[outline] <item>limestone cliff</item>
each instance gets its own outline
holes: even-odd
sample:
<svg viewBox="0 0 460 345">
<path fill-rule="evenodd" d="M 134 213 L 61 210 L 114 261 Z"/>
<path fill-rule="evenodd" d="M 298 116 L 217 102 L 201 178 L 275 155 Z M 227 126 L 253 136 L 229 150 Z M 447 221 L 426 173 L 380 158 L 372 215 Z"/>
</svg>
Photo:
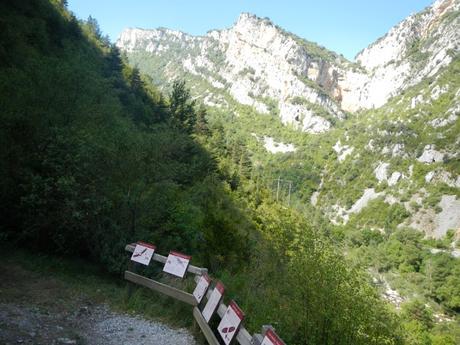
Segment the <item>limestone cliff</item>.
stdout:
<svg viewBox="0 0 460 345">
<path fill-rule="evenodd" d="M 188 74 L 205 80 L 213 90 L 206 88 L 197 93 L 210 105 L 221 106 L 226 105 L 219 93 L 227 93 L 237 102 L 254 107 L 260 114 L 276 110 L 284 124 L 292 124 L 305 132 L 316 133 L 327 131 L 331 126 L 331 119 L 340 120 L 345 117 L 344 111 L 355 111 L 361 108 L 380 107 L 391 97 L 428 76 L 432 76 L 441 68 L 447 65 L 458 52 L 460 43 L 459 16 L 460 0 L 439 0 L 422 12 L 412 15 L 393 28 L 383 37 L 358 54 L 355 62 L 351 62 L 335 53 L 283 30 L 266 18 L 259 18 L 245 12 L 230 29 L 209 31 L 205 36 L 191 36 L 181 32 L 162 28 L 153 30 L 137 29 L 126 29 L 120 35 L 117 46 L 131 56 L 136 64 L 145 65 L 145 59 L 150 59 L 163 76 L 161 83 Z"/>
</svg>

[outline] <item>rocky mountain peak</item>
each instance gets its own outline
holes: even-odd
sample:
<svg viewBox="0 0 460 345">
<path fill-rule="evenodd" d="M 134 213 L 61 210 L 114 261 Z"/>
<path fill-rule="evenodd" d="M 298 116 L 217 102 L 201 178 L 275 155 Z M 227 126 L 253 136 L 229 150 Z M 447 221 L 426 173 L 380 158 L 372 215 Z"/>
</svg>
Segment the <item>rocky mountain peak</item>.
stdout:
<svg viewBox="0 0 460 345">
<path fill-rule="evenodd" d="M 175 77 L 200 78 L 202 87 L 195 89 L 196 96 L 201 98 L 209 105 L 228 106 L 228 101 L 222 102 L 228 95 L 236 102 L 253 107 L 259 113 L 277 113 L 284 124 L 292 124 L 300 130 L 311 133 L 319 133 L 329 130 L 334 122 L 344 118 L 345 111 L 379 107 L 386 103 L 389 98 L 426 77 L 434 75 L 440 68 L 449 64 L 458 52 L 460 44 L 459 18 L 458 13 L 460 0 L 438 0 L 424 11 L 409 17 L 394 27 L 384 36 L 358 54 L 355 64 L 316 44 L 302 39 L 276 26 L 267 18 L 261 18 L 249 13 L 242 13 L 232 27 L 222 30 L 214 30 L 203 36 L 191 36 L 178 31 L 163 29 L 150 30 L 130 29 L 123 31 L 117 43 L 119 48 L 130 53 L 137 52 L 137 57 L 131 56 L 132 59 L 152 59 L 162 70 L 154 72 L 164 74 L 158 79 L 159 85 Z"/>
<path fill-rule="evenodd" d="M 419 13 L 413 14 L 395 26 L 384 36 L 356 55 L 356 60 L 359 62 L 368 70 L 372 70 L 378 67 L 382 67 L 392 62 L 401 60 L 414 53 L 415 48 L 425 48 L 421 50 L 427 51 L 430 47 L 428 44 L 426 47 L 416 47 L 419 41 L 433 38 L 442 39 L 440 33 L 449 33 L 448 37 L 453 38 L 453 42 L 448 42 L 443 40 L 442 48 L 445 50 L 453 48 L 458 41 L 458 17 L 455 19 L 455 12 L 460 9 L 460 0 L 438 0 L 431 6 Z M 453 18 L 444 18 L 450 14 L 454 14 Z M 454 20 L 445 20 L 443 19 L 454 19 Z"/>
<path fill-rule="evenodd" d="M 242 12 L 239 16 L 233 27 L 235 29 L 239 27 L 247 27 L 250 25 L 254 26 L 267 25 L 274 26 L 274 25 L 269 18 L 262 18 L 257 16 L 257 15 L 247 12 Z"/>
</svg>

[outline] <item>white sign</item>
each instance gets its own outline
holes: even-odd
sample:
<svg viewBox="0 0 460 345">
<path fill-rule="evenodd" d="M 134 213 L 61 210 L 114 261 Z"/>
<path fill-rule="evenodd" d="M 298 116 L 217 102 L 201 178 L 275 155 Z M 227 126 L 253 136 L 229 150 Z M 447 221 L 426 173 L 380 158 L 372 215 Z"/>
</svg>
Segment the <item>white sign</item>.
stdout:
<svg viewBox="0 0 460 345">
<path fill-rule="evenodd" d="M 217 328 L 219 333 L 224 341 L 226 345 L 230 344 L 231 341 L 235 335 L 241 322 L 244 318 L 244 314 L 235 302 L 232 300 L 226 311 Z"/>
<path fill-rule="evenodd" d="M 266 334 L 261 345 L 285 345 L 285 343 L 277 336 L 275 332 L 270 329 L 266 332 Z"/>
<path fill-rule="evenodd" d="M 207 323 L 208 322 L 218 306 L 219 303 L 223 295 L 225 289 L 223 284 L 221 282 L 217 282 L 216 286 L 212 292 L 210 297 L 207 302 L 203 310 L 202 314 Z"/>
<path fill-rule="evenodd" d="M 199 281 L 193 293 L 193 294 L 199 304 L 207 291 L 211 281 L 208 275 L 206 274 L 205 274 L 201 276 Z"/>
<path fill-rule="evenodd" d="M 192 256 L 185 255 L 179 252 L 171 251 L 168 256 L 166 263 L 163 269 L 163 271 L 174 275 L 183 278 L 187 270 L 191 257 Z"/>
<path fill-rule="evenodd" d="M 131 260 L 148 266 L 150 262 L 156 248 L 155 246 L 147 243 L 142 242 L 138 242 L 135 248 L 131 257 Z"/>
</svg>

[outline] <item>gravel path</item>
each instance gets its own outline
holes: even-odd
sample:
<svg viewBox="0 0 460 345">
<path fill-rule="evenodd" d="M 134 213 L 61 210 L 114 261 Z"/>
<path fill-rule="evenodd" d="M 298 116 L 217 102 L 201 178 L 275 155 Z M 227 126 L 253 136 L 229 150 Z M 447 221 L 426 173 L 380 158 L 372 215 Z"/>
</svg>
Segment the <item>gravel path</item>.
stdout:
<svg viewBox="0 0 460 345">
<path fill-rule="evenodd" d="M 186 329 L 173 329 L 161 323 L 149 321 L 137 316 L 133 316 L 123 315 L 112 312 L 106 307 L 102 307 L 97 309 L 92 322 L 87 332 L 88 344 L 101 345 L 118 345 L 125 344 L 148 345 L 194 345 L 195 341 Z"/>
<path fill-rule="evenodd" d="M 103 300 L 97 301 L 71 285 L 47 275 L 29 271 L 11 261 L 7 262 L 0 262 L 0 345 L 16 345 L 20 344 L 49 345 L 198 345 L 188 330 L 173 328 L 160 322 L 147 320 L 141 316 L 112 311 Z"/>
<path fill-rule="evenodd" d="M 74 313 L 51 313 L 40 308 L 8 303 L 0 303 L 0 344 L 11 345 L 15 344 L 70 345 L 126 345 L 130 344 L 141 345 L 196 345 L 195 341 L 188 331 L 183 329 L 173 329 L 161 323 L 146 320 L 138 316 L 133 316 L 117 313 L 110 310 L 108 306 L 104 305 L 85 307 Z"/>
</svg>

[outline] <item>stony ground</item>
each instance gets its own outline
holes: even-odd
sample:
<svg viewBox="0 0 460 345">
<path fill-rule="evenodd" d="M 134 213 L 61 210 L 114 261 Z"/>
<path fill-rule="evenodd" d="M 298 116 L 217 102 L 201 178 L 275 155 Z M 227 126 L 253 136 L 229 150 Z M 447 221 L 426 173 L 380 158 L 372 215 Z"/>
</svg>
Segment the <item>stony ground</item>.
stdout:
<svg viewBox="0 0 460 345">
<path fill-rule="evenodd" d="M 161 345 L 196 345 L 195 341 L 189 332 L 183 329 L 174 329 L 162 323 L 146 320 L 139 316 L 128 315 L 111 310 L 108 305 L 95 301 L 68 286 L 64 282 L 26 270 L 18 265 L 0 263 L 0 345 L 14 344 L 55 345 L 75 344 L 86 345 L 120 345 L 127 344 L 146 345 L 150 344 Z"/>
</svg>

